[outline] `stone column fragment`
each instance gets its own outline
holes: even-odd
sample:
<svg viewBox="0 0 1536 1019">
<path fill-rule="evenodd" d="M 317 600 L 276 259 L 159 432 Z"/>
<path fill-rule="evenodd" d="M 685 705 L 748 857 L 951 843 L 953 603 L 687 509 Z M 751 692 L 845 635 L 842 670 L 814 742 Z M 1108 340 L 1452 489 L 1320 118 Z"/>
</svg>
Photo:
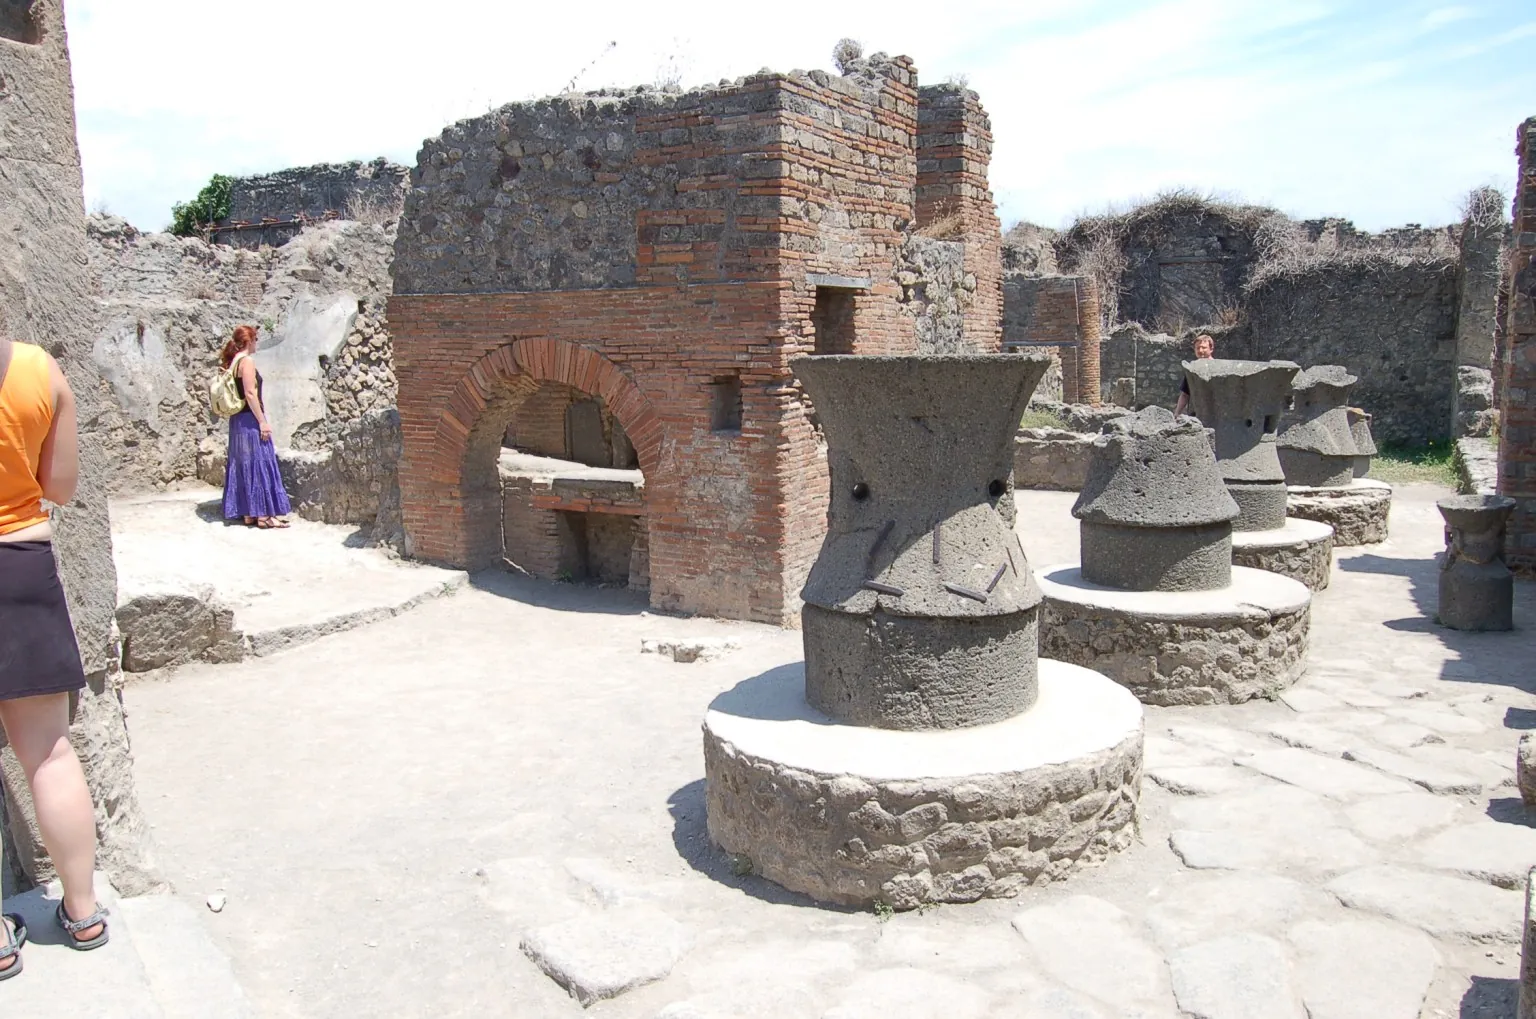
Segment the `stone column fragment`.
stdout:
<svg viewBox="0 0 1536 1019">
<path fill-rule="evenodd" d="M 1353 478 L 1358 451 L 1353 436 L 1348 415 L 1349 390 L 1358 379 L 1341 366 L 1321 364 L 1299 373 L 1293 384 L 1294 418 L 1278 435 L 1279 455 L 1287 483 L 1294 486 L 1331 487 L 1348 485 Z"/>
<path fill-rule="evenodd" d="M 1236 531 L 1273 530 L 1284 526 L 1287 495 L 1285 477 L 1277 452 L 1276 438 L 1291 386 L 1301 367 L 1295 362 L 1201 359 L 1183 365 L 1189 385 L 1191 410 L 1213 434 L 1215 455 L 1222 479 L 1240 512 L 1232 527 Z"/>
<path fill-rule="evenodd" d="M 1088 476 L 1072 512 L 1081 521 L 1082 577 L 1089 582 L 1107 587 L 1141 591 L 1191 591 L 1224 588 L 1230 584 L 1232 523 L 1240 510 L 1225 488 L 1204 430 L 1193 418 L 1175 418 L 1170 411 L 1156 406 L 1111 421 L 1096 441 Z"/>
</svg>

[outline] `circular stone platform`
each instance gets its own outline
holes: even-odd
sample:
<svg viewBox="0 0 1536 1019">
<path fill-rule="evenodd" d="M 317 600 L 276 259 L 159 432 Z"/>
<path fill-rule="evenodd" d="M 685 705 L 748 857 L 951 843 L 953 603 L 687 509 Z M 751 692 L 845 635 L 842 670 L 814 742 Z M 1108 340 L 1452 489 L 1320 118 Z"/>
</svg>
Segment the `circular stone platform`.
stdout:
<svg viewBox="0 0 1536 1019">
<path fill-rule="evenodd" d="M 1128 692 L 1096 672 L 1041 658 L 1038 699 L 1032 709 L 1002 722 L 951 730 L 905 731 L 838 725 L 805 704 L 803 666 L 779 669 L 743 682 L 715 699 L 703 720 L 708 831 L 719 846 L 750 861 L 752 872 L 819 900 L 856 906 L 882 901 L 896 908 L 1010 896 L 1026 885 L 1060 879 L 1080 865 L 1098 862 L 1131 844 L 1139 799 L 1142 758 L 1142 707 Z"/>
<path fill-rule="evenodd" d="M 1377 543 L 1387 540 L 1392 489 L 1388 483 L 1366 478 L 1356 478 L 1350 485 L 1326 488 L 1295 486 L 1289 488 L 1287 516 L 1317 521 L 1328 524 L 1334 528 L 1333 544 L 1334 548 Z"/>
<path fill-rule="evenodd" d="M 1273 695 L 1294 683 L 1304 672 L 1309 630 L 1311 593 L 1303 583 L 1269 572 L 1234 565 L 1231 586 L 1217 590 L 1182 592 L 1138 592 L 1103 587 L 1084 581 L 1076 563 L 1043 568 L 1036 574 L 1045 597 L 1040 614 L 1040 654 L 1100 671 L 1128 688 L 1144 703 L 1161 706 L 1232 703 Z"/>
<path fill-rule="evenodd" d="M 1281 528 L 1256 531 L 1232 532 L 1233 564 L 1279 574 L 1300 582 L 1315 591 L 1327 588 L 1331 578 L 1333 529 L 1328 524 L 1301 518 L 1287 518 Z"/>
</svg>

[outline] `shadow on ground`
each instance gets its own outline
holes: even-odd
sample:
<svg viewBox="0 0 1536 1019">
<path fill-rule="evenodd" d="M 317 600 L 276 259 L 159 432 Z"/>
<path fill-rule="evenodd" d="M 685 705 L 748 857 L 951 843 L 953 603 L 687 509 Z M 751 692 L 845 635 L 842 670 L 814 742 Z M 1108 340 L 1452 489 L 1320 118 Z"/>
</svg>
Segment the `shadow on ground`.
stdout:
<svg viewBox="0 0 1536 1019">
<path fill-rule="evenodd" d="M 808 896 L 788 890 L 763 877 L 750 873 L 740 873 L 748 864 L 744 859 L 727 853 L 712 842 L 708 835 L 705 802 L 705 780 L 698 779 L 676 790 L 668 799 L 668 808 L 673 820 L 673 841 L 679 855 L 694 870 L 713 881 L 767 903 L 850 914 L 860 912 L 856 908 L 816 902 Z"/>
<path fill-rule="evenodd" d="M 647 612 L 659 616 L 674 615 L 650 609 L 646 594 L 622 588 L 534 579 L 502 569 L 493 568 L 470 574 L 469 585 L 478 590 L 527 605 L 564 611 L 618 615 L 636 615 Z"/>
<path fill-rule="evenodd" d="M 1501 632 L 1473 632 L 1450 629 L 1437 623 L 1439 568 L 1438 557 L 1426 559 L 1403 559 L 1370 554 L 1341 558 L 1336 568 L 1349 572 L 1405 577 L 1409 581 L 1411 597 L 1421 613 L 1417 616 L 1386 621 L 1383 625 L 1396 632 L 1431 634 L 1459 657 L 1442 665 L 1441 679 L 1461 683 L 1491 683 L 1536 693 L 1536 672 L 1528 664 L 1536 654 L 1536 583 L 1520 582 L 1515 583 L 1514 630 Z M 1511 728 L 1536 728 L 1536 712 L 1525 712 L 1517 717 L 1513 708 L 1504 723 Z"/>
<path fill-rule="evenodd" d="M 1519 985 L 1517 979 L 1472 976 L 1470 987 L 1461 1000 L 1459 1012 L 1460 1019 L 1511 1019 L 1516 1015 L 1519 993 Z"/>
</svg>

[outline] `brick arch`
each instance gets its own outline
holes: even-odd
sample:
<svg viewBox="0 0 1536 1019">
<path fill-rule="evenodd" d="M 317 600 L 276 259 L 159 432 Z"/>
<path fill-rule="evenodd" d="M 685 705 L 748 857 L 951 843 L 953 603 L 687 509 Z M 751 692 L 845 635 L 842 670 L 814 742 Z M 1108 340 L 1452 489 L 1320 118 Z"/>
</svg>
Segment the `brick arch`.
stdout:
<svg viewBox="0 0 1536 1019">
<path fill-rule="evenodd" d="M 510 387 L 517 387 L 526 381 L 563 383 L 591 396 L 599 396 L 624 429 L 637 454 L 643 474 L 650 480 L 659 466 L 662 443 L 661 426 L 651 404 L 635 383 L 608 359 L 590 348 L 566 341 L 547 339 L 524 339 L 504 345 L 478 359 L 453 389 L 438 425 L 432 468 L 433 480 L 448 484 L 462 484 L 465 461 L 470 452 L 470 438 L 485 411 Z"/>
<path fill-rule="evenodd" d="M 501 502 L 496 462 L 507 415 L 543 382 L 562 383 L 590 396 L 600 397 L 628 436 L 647 481 L 647 500 L 661 469 L 662 426 L 653 406 L 634 381 L 607 358 L 580 343 L 535 337 L 504 344 L 473 362 L 452 388 L 436 420 L 425 462 L 410 471 L 420 480 L 410 483 L 402 475 L 402 497 L 413 504 L 403 506 L 408 541 L 426 559 L 475 570 L 498 562 L 501 552 Z"/>
</svg>

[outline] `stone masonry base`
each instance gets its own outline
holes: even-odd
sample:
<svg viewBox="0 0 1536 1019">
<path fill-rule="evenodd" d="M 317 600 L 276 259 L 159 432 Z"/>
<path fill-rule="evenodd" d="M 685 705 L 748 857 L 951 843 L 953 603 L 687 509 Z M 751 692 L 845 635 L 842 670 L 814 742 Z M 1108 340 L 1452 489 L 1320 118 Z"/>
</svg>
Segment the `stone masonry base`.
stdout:
<svg viewBox="0 0 1536 1019">
<path fill-rule="evenodd" d="M 1392 491 L 1390 485 L 1373 479 L 1357 478 L 1350 485 L 1331 488 L 1313 488 L 1293 486 L 1289 489 L 1287 516 L 1317 521 L 1328 524 L 1334 528 L 1333 547 L 1346 547 L 1378 543 L 1386 540 Z"/>
<path fill-rule="evenodd" d="M 704 720 L 707 823 L 712 840 L 754 872 L 820 901 L 859 906 L 882 902 L 898 909 L 1016 895 L 1022 887 L 1054 881 L 1130 846 L 1137 817 L 1142 766 L 1142 708 L 1128 693 L 1096 672 L 1041 659 L 1039 700 L 1032 709 L 1001 723 L 944 731 L 901 731 L 837 725 L 804 704 L 802 670 L 777 670 L 744 682 L 716 699 Z"/>
<path fill-rule="evenodd" d="M 1143 703 L 1160 706 L 1241 703 L 1257 697 L 1271 697 L 1293 684 L 1304 673 L 1310 622 L 1310 591 L 1301 583 L 1278 574 L 1241 567 L 1232 569 L 1232 585 L 1221 590 L 1190 592 L 1133 592 L 1105 588 L 1083 581 L 1075 564 L 1042 568 L 1037 575 L 1045 596 L 1040 615 L 1040 654 L 1096 670 L 1129 688 Z"/>
<path fill-rule="evenodd" d="M 1232 560 L 1234 565 L 1263 570 L 1291 578 L 1315 591 L 1327 588 L 1331 578 L 1333 531 L 1328 524 L 1300 518 L 1287 518 L 1284 526 L 1273 530 L 1234 532 L 1232 536 Z"/>
</svg>

